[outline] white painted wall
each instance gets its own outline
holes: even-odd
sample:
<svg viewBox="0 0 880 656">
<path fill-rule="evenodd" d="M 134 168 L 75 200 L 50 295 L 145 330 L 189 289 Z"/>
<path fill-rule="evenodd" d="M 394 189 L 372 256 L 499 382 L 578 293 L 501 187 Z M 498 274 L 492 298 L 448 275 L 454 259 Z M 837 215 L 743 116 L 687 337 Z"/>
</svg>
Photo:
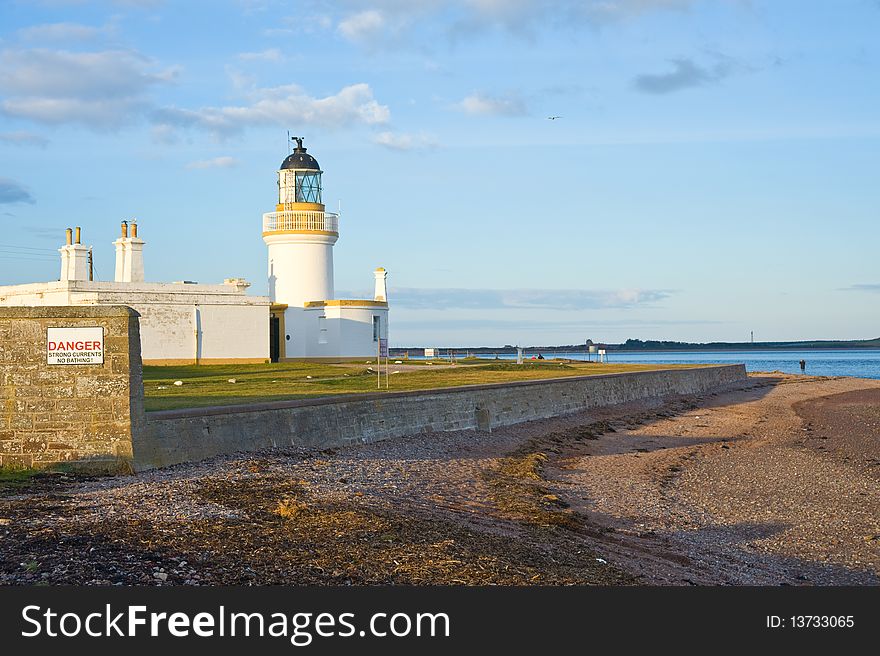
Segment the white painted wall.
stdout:
<svg viewBox="0 0 880 656">
<path fill-rule="evenodd" d="M 199 306 L 201 322 L 201 337 L 202 349 L 201 358 L 269 358 L 269 317 L 268 306 L 213 304 Z"/>
<path fill-rule="evenodd" d="M 126 258 L 125 238 L 119 238 L 113 242 L 115 249 L 115 272 L 114 279 L 116 282 L 120 282 L 124 281 L 125 272 L 126 266 L 125 262 Z"/>
<path fill-rule="evenodd" d="M 123 268 L 123 276 L 122 281 L 127 282 L 144 282 L 144 276 L 143 250 L 145 242 L 135 237 L 130 237 L 125 240 L 125 258 Z"/>
<path fill-rule="evenodd" d="M 121 283 L 78 281 L 45 283 L 0 287 L 0 306 L 22 306 L 119 304 L 130 306 L 140 313 L 142 356 L 144 360 L 195 360 L 197 351 L 196 324 L 199 328 L 199 359 L 269 359 L 268 323 L 269 319 L 269 300 L 265 297 L 246 296 L 237 285 L 187 285 L 171 283 Z"/>
<path fill-rule="evenodd" d="M 286 344 L 286 358 L 321 357 L 354 357 L 375 358 L 378 344 L 373 338 L 373 316 L 380 316 L 380 336 L 384 339 L 388 339 L 388 308 L 379 307 L 339 306 L 326 306 L 313 308 L 288 308 L 285 313 L 286 333 L 292 337 Z M 321 317 L 325 317 L 324 323 L 326 327 L 326 344 L 321 341 Z"/>
<path fill-rule="evenodd" d="M 349 307 L 328 307 L 328 318 L 332 317 L 338 321 L 339 329 L 339 357 L 355 357 L 364 356 L 375 357 L 378 345 L 377 341 L 373 339 L 373 316 L 380 316 L 380 336 L 383 340 L 388 338 L 388 308 L 372 307 Z"/>
<path fill-rule="evenodd" d="M 374 300 L 379 301 L 387 302 L 387 271 L 383 268 L 379 268 L 374 271 L 375 284 L 374 287 Z"/>
<path fill-rule="evenodd" d="M 63 246 L 59 250 L 61 257 L 61 280 L 88 280 L 88 247 L 81 244 L 72 244 Z"/>
<path fill-rule="evenodd" d="M 294 307 L 302 307 L 305 302 L 334 298 L 333 247 L 339 236 L 311 233 L 299 234 L 269 234 L 263 237 L 268 246 L 268 257 L 269 295 L 272 302 L 284 304 Z"/>
</svg>

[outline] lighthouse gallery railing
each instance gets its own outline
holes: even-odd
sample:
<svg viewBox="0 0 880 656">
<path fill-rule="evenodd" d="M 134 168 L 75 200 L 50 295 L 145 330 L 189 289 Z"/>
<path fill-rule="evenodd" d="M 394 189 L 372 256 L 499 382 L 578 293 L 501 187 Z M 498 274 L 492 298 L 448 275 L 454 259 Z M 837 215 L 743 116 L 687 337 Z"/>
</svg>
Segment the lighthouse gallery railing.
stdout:
<svg viewBox="0 0 880 656">
<path fill-rule="evenodd" d="M 291 230 L 306 230 L 338 232 L 338 214 L 320 211 L 289 211 L 271 212 L 263 214 L 263 232 Z"/>
</svg>

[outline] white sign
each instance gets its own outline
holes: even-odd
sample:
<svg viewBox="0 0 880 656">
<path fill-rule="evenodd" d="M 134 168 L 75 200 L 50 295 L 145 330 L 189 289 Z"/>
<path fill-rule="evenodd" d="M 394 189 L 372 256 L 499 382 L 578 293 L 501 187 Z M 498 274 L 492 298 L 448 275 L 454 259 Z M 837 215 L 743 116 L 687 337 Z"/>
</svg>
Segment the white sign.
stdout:
<svg viewBox="0 0 880 656">
<path fill-rule="evenodd" d="M 47 331 L 47 364 L 67 365 L 76 364 L 104 364 L 104 332 L 102 327 L 87 327 L 53 328 L 49 327 Z"/>
</svg>

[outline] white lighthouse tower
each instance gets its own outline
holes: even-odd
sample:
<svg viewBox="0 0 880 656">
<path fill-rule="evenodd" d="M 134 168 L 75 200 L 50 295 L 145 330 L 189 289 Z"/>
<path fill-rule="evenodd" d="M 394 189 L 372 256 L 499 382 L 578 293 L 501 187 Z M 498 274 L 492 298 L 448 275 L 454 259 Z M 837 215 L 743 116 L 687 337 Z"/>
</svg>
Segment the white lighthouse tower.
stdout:
<svg viewBox="0 0 880 656">
<path fill-rule="evenodd" d="M 339 218 L 336 213 L 326 212 L 322 197 L 322 171 L 318 163 L 302 144 L 303 137 L 292 137 L 297 146 L 282 163 L 278 173 L 278 197 L 275 211 L 263 214 L 262 238 L 268 247 L 268 286 L 271 303 L 270 336 L 270 356 L 273 361 L 300 358 L 361 357 L 375 355 L 378 339 L 387 339 L 388 305 L 384 290 L 384 268 L 382 292 L 377 291 L 374 299 L 334 299 L 333 247 L 339 237 Z"/>
<path fill-rule="evenodd" d="M 269 295 L 273 303 L 301 307 L 308 301 L 333 298 L 333 246 L 338 239 L 338 214 L 326 212 L 322 199 L 322 172 L 317 162 L 302 145 L 302 138 L 294 137 L 297 143 L 296 149 L 282 162 L 278 175 L 278 199 L 275 212 L 263 214 L 263 240 L 268 245 L 269 268 Z"/>
</svg>

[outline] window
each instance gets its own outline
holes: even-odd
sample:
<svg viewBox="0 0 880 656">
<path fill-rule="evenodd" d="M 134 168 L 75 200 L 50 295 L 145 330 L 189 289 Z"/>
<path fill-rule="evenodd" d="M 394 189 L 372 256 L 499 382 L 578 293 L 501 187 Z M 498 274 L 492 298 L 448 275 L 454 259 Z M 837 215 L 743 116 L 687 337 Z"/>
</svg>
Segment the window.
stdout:
<svg viewBox="0 0 880 656">
<path fill-rule="evenodd" d="M 301 202 L 322 203 L 322 185 L 320 172 L 300 172 L 288 170 L 282 170 L 279 180 L 279 203 Z"/>
<path fill-rule="evenodd" d="M 297 172 L 295 175 L 296 179 L 295 184 L 296 202 L 321 203 L 321 177 L 319 173 L 301 173 Z"/>
<path fill-rule="evenodd" d="M 377 315 L 373 315 L 373 341 L 379 341 L 381 334 L 381 317 Z"/>
</svg>

